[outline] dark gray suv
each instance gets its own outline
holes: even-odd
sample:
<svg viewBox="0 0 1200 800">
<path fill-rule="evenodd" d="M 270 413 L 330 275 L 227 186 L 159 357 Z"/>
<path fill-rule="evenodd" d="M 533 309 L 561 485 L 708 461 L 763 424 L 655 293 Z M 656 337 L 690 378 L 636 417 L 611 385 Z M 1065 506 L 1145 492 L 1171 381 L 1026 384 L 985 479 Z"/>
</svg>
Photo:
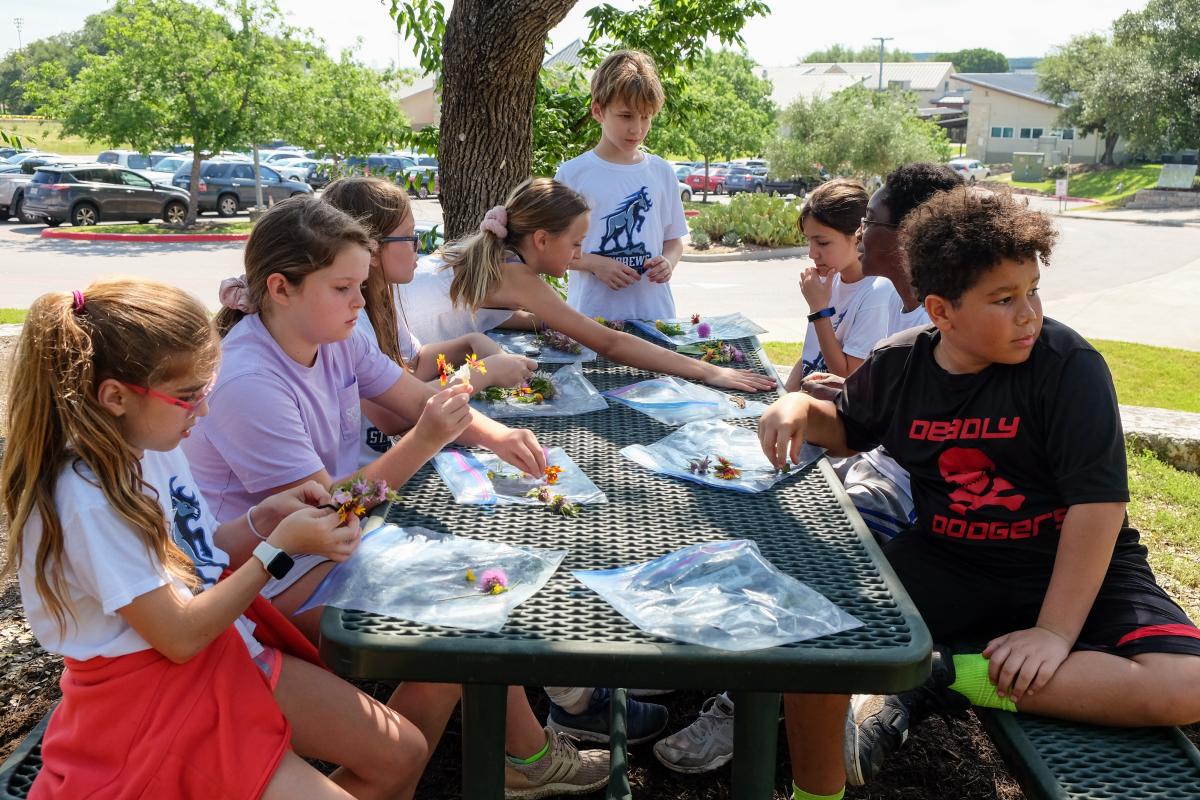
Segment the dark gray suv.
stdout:
<svg viewBox="0 0 1200 800">
<path fill-rule="evenodd" d="M 234 216 L 241 209 L 255 205 L 255 176 L 252 162 L 214 159 L 202 161 L 197 196 L 198 211 L 215 211 L 222 217 Z M 269 167 L 260 165 L 259 170 L 262 177 L 263 202 L 267 204 L 314 191 L 310 185 L 299 181 L 283 179 L 279 173 Z M 190 190 L 192 164 L 190 162 L 179 167 L 172 179 L 172 185 L 185 190 Z"/>
<path fill-rule="evenodd" d="M 169 223 L 178 224 L 185 221 L 189 196 L 185 190 L 155 184 L 132 170 L 98 164 L 48 165 L 39 168 L 25 189 L 24 208 L 26 215 L 40 217 L 53 227 L 69 220 L 75 226 L 93 225 L 100 221 L 133 220 L 144 223 L 159 217 Z"/>
</svg>

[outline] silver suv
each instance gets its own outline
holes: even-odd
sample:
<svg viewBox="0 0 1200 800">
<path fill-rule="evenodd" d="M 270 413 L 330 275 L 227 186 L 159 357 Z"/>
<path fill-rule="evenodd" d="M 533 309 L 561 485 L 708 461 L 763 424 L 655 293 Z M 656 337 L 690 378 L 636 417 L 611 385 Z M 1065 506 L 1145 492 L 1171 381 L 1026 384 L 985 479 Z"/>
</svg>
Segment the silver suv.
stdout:
<svg viewBox="0 0 1200 800">
<path fill-rule="evenodd" d="M 186 191 L 173 187 L 157 185 L 132 170 L 98 164 L 48 166 L 39 168 L 25 190 L 25 213 L 43 219 L 52 227 L 69 220 L 75 226 L 95 225 L 98 221 L 133 220 L 144 223 L 154 218 L 161 218 L 168 223 L 181 224 L 186 218 L 189 197 Z"/>
</svg>

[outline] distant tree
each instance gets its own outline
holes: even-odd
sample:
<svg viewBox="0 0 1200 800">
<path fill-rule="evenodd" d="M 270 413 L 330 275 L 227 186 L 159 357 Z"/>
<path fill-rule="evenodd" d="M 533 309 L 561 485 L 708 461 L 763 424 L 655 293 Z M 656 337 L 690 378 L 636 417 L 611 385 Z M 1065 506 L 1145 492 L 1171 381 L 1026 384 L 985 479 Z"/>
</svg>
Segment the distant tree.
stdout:
<svg viewBox="0 0 1200 800">
<path fill-rule="evenodd" d="M 405 141 L 409 133 L 408 122 L 387 88 L 394 76 L 389 72 L 380 73 L 355 61 L 351 51 L 343 51 L 337 61 L 328 58 L 323 51 L 313 53 L 301 81 L 295 87 L 302 119 L 297 119 L 289 127 L 296 131 L 295 138 L 329 154 L 336 160 L 349 155 L 363 155 L 383 149 L 388 145 Z"/>
<path fill-rule="evenodd" d="M 81 29 L 52 36 L 30 42 L 21 49 L 11 51 L 0 60 L 0 107 L 7 113 L 18 115 L 29 115 L 35 112 L 36 104 L 25 97 L 23 82 L 27 76 L 39 70 L 42 64 L 54 63 L 62 66 L 68 76 L 74 77 L 84 65 L 86 54 L 103 54 L 106 50 L 103 40 L 105 17 L 112 14 L 110 9 L 87 17 Z"/>
<path fill-rule="evenodd" d="M 551 160 L 582 146 L 590 125 L 585 98 L 572 115 L 569 108 L 581 99 L 577 84 L 563 83 L 560 75 L 548 84 L 538 80 L 548 32 L 561 21 L 578 0 L 456 0 L 447 15 L 443 0 L 388 0 L 400 31 L 414 42 L 422 69 L 441 76 L 442 111 L 438 145 L 447 236 L 454 239 L 474 228 L 485 209 L 502 199 L 507 191 L 530 174 L 535 151 L 541 153 L 540 167 L 549 168 Z M 580 55 L 586 66 L 594 65 L 614 46 L 638 47 L 656 57 L 671 102 L 682 93 L 677 88 L 679 70 L 701 57 L 710 36 L 731 44 L 741 44 L 740 32 L 747 18 L 767 12 L 762 0 L 651 0 L 628 12 L 604 3 L 588 10 L 590 34 Z M 555 111 L 555 120 L 539 128 L 533 120 L 539 98 Z M 535 147 L 535 129 L 547 136 Z"/>
<path fill-rule="evenodd" d="M 935 123 L 915 117 L 916 97 L 910 93 L 893 91 L 878 92 L 858 85 L 841 91 L 826 100 L 796 101 L 779 115 L 779 131 L 765 149 L 773 172 L 782 175 L 808 175 L 818 163 L 834 174 L 853 175 L 863 178 L 886 174 L 898 166 L 919 161 L 944 161 L 950 157 L 950 145 L 944 130 Z"/>
<path fill-rule="evenodd" d="M 1151 0 L 1141 12 L 1126 12 L 1114 25 L 1115 39 L 1117 46 L 1141 55 L 1153 76 L 1154 103 L 1161 126 L 1171 148 L 1200 147 L 1200 0 Z"/>
<path fill-rule="evenodd" d="M 1074 37 L 1066 44 L 1055 49 L 1038 63 L 1039 87 L 1050 98 L 1064 107 L 1059 118 L 1061 125 L 1073 127 L 1082 134 L 1096 134 L 1106 142 L 1101 164 L 1113 165 L 1116 145 L 1123 135 L 1139 145 L 1154 149 L 1165 134 L 1161 95 L 1161 81 L 1156 80 L 1145 53 L 1134 47 L 1115 44 L 1101 33 Z"/>
<path fill-rule="evenodd" d="M 801 63 L 826 63 L 845 62 L 850 63 L 879 62 L 879 50 L 878 45 L 869 44 L 857 49 L 842 44 L 834 44 L 828 48 L 811 52 L 801 59 Z M 884 62 L 915 62 L 915 57 L 909 52 L 897 49 L 885 50 L 884 57 Z"/>
<path fill-rule="evenodd" d="M 1002 54 L 996 51 L 984 48 L 971 48 L 957 51 L 940 53 L 933 57 L 933 61 L 952 62 L 957 72 L 968 73 L 1004 73 L 1009 71 L 1010 67 L 1007 58 Z"/>
</svg>

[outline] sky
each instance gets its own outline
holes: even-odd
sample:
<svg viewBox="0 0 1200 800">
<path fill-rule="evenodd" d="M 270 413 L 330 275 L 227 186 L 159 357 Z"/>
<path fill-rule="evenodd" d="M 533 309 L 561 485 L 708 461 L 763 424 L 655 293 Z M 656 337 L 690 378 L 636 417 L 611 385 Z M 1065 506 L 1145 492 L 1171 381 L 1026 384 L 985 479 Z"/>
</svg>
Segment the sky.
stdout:
<svg viewBox="0 0 1200 800">
<path fill-rule="evenodd" d="M 893 37 L 887 46 L 914 52 L 950 51 L 970 47 L 987 47 L 1011 57 L 1039 56 L 1077 34 L 1105 31 L 1124 11 L 1144 9 L 1147 0 L 1069 0 L 1062 2 L 1039 0 L 972 0 L 861 0 L 854 4 L 816 0 L 766 0 L 773 9 L 769 16 L 751 20 L 742 32 L 749 54 L 765 67 L 794 64 L 803 54 L 838 43 L 860 48 L 876 36 Z M 401 67 L 416 67 L 412 48 L 398 38 L 383 0 L 276 0 L 294 26 L 313 29 L 334 55 L 345 48 L 357 48 L 359 60 L 377 68 L 398 62 Z M 107 0 L 0 0 L 0 54 L 18 47 L 17 17 L 23 20 L 20 38 L 25 42 L 81 27 L 85 17 L 111 6 Z M 599 0 L 581 0 L 562 23 L 550 33 L 551 53 L 587 33 L 585 10 L 599 4 Z M 607 0 L 621 10 L 636 7 L 636 0 Z"/>
</svg>

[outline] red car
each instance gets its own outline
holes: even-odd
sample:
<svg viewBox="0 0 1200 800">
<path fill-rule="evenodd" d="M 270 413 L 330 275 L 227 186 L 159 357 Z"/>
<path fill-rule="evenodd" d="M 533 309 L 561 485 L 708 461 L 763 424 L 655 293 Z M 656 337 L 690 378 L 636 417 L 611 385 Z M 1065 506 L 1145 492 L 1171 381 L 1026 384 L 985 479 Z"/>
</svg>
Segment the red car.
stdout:
<svg viewBox="0 0 1200 800">
<path fill-rule="evenodd" d="M 708 181 L 707 192 L 715 194 L 722 194 L 724 190 L 726 168 L 710 168 L 708 174 Z M 696 194 L 705 191 L 705 173 L 703 168 L 699 168 L 688 175 L 684 181 Z"/>
</svg>

